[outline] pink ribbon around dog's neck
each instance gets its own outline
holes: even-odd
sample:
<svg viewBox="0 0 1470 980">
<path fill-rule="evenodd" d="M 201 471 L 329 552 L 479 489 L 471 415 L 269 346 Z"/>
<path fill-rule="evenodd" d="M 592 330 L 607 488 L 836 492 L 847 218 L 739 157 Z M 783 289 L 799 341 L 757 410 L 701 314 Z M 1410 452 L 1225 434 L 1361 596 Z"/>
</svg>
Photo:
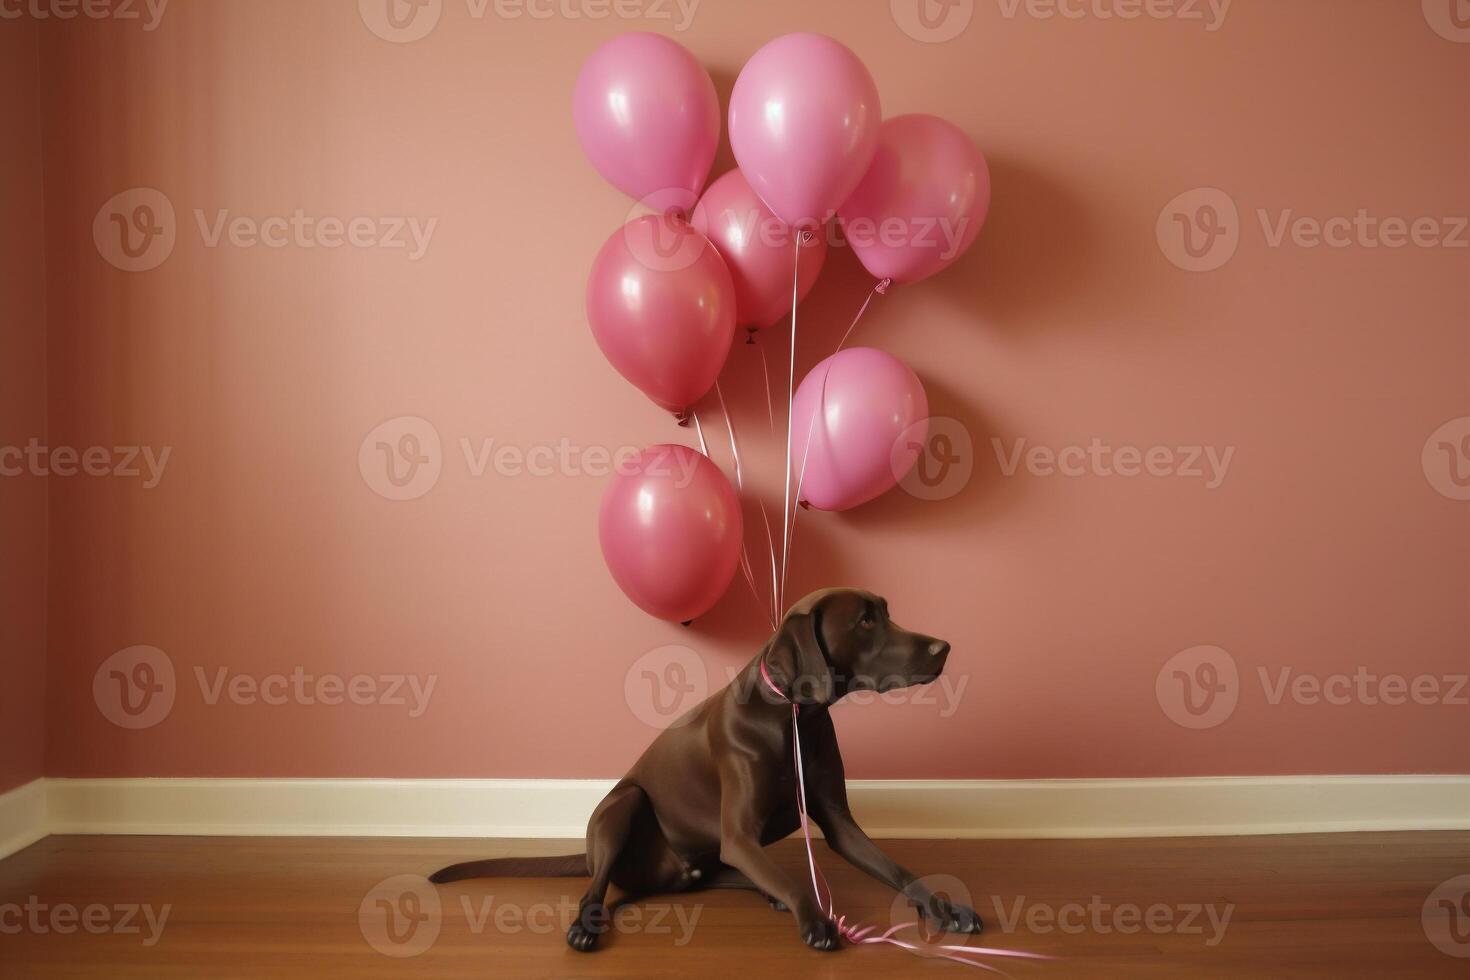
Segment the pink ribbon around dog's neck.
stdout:
<svg viewBox="0 0 1470 980">
<path fill-rule="evenodd" d="M 835 913 L 830 890 L 816 862 L 805 799 L 804 774 L 798 727 L 799 706 L 781 690 L 770 676 L 763 658 L 760 662 L 760 674 L 763 681 L 777 696 L 791 705 L 793 728 L 792 740 L 798 788 L 798 808 L 815 898 L 819 909 L 836 927 L 841 936 L 854 944 L 887 943 L 920 954 L 924 947 L 895 938 L 894 934 L 906 928 L 916 927 L 917 923 L 902 923 L 880 933 L 876 932 L 877 927 L 872 925 L 860 926 Z M 930 948 L 936 957 L 1006 975 L 996 967 L 963 956 L 996 956 L 1037 960 L 1050 960 L 1049 956 L 1018 951 L 960 945 L 938 945 Z"/>
</svg>

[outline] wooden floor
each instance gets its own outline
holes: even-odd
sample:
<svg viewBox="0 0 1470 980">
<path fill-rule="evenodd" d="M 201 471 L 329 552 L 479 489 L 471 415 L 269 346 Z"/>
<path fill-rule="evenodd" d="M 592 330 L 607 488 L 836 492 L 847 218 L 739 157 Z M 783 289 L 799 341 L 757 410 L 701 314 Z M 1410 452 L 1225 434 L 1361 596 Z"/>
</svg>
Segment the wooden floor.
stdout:
<svg viewBox="0 0 1470 980">
<path fill-rule="evenodd" d="M 409 877 L 467 857 L 578 851 L 577 844 L 537 841 L 51 837 L 0 863 L 0 977 L 509 977 L 810 977 L 967 976 L 967 968 L 879 946 L 818 953 L 800 945 L 792 919 L 749 892 L 707 892 L 631 905 L 594 954 L 572 953 L 561 939 L 582 879 L 503 880 L 461 883 L 436 890 Z M 950 875 L 968 884 L 988 930 L 970 943 L 1050 954 L 1055 961 L 1001 963 L 1013 978 L 1164 977 L 1468 977 L 1470 958 L 1453 958 L 1430 943 L 1421 914 L 1431 891 L 1445 879 L 1470 873 L 1470 834 L 1466 833 L 1406 833 L 1204 839 L 1069 841 L 888 841 L 889 852 L 917 872 Z M 843 910 L 866 922 L 889 924 L 892 893 L 841 863 L 819 843 L 819 855 Z M 799 874 L 804 859 L 798 843 L 790 840 L 773 849 L 781 863 Z"/>
</svg>

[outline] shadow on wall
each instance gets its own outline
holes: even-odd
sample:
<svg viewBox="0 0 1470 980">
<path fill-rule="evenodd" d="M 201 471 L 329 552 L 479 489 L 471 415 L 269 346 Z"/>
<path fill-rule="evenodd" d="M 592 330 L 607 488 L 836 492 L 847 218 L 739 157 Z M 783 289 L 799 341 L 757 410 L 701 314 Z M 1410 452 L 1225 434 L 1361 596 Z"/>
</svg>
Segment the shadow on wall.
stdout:
<svg viewBox="0 0 1470 980">
<path fill-rule="evenodd" d="M 1080 200 L 1043 172 L 1002 156 L 988 158 L 996 191 L 986 228 L 968 254 L 947 271 L 914 287 L 895 286 L 874 301 L 847 346 L 888 346 L 914 308 L 908 289 L 924 289 L 926 301 L 973 312 L 976 329 L 1064 319 L 1069 296 L 1107 294 L 1120 301 L 1129 293 L 1126 280 L 1103 292 L 1088 284 L 1098 277 L 1096 222 Z M 762 505 L 770 523 L 779 574 L 784 488 L 785 410 L 788 388 L 790 321 L 757 333 L 753 346 L 738 337 L 720 384 L 733 418 L 745 482 L 747 548 L 759 602 L 741 572 L 720 604 L 690 627 L 704 637 L 755 647 L 767 636 L 765 607 L 772 577 Z M 994 518 L 1005 503 L 983 472 L 975 472 L 962 491 L 946 499 L 924 500 L 897 489 L 851 511 L 833 514 L 803 509 L 796 515 L 797 532 L 791 555 L 786 594 L 788 604 L 814 588 L 855 583 L 838 539 L 879 529 L 951 531 Z M 843 244 L 830 250 L 820 281 L 798 311 L 796 382 L 833 351 L 875 282 Z M 974 392 L 957 390 L 923 377 L 932 416 L 958 420 L 973 437 L 972 464 L 984 453 L 997 421 L 977 403 Z M 733 480 L 735 476 L 723 415 L 713 394 L 699 409 L 711 455 Z M 715 176 L 735 166 L 727 144 L 722 145 Z M 721 71 L 714 78 L 726 102 L 733 75 Z M 1089 306 L 1089 320 L 1108 313 Z M 1038 263 L 1047 267 L 1046 276 L 1035 275 Z"/>
</svg>

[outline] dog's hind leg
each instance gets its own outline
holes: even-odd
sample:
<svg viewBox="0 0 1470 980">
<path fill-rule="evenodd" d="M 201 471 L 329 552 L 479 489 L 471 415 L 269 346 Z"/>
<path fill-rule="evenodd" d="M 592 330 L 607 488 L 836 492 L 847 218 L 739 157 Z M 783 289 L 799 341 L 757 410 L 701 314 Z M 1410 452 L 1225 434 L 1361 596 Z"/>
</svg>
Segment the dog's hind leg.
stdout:
<svg viewBox="0 0 1470 980">
<path fill-rule="evenodd" d="M 642 788 L 633 783 L 620 783 L 600 803 L 589 821 L 587 839 L 587 858 L 592 880 L 579 905 L 578 915 L 567 933 L 568 946 L 579 951 L 590 951 L 608 928 L 611 920 L 611 912 L 605 903 L 606 893 L 614 868 L 637 816 L 649 803 Z"/>
</svg>

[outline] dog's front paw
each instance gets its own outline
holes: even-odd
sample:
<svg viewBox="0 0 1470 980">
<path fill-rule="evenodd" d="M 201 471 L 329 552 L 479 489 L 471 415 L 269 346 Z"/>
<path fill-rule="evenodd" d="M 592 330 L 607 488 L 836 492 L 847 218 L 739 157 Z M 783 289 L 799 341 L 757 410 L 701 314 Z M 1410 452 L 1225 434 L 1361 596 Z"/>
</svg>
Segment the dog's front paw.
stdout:
<svg viewBox="0 0 1470 980">
<path fill-rule="evenodd" d="M 930 928 L 949 933 L 960 933 L 977 934 L 983 931 L 984 926 L 980 916 L 972 909 L 959 903 L 952 903 L 943 897 L 933 896 L 925 903 L 919 905 L 919 912 Z"/>
<path fill-rule="evenodd" d="M 570 927 L 567 934 L 567 943 L 573 949 L 583 953 L 594 949 L 600 936 L 607 931 L 608 911 L 605 905 L 597 904 L 589 904 L 581 908 L 577 919 Z"/>
<path fill-rule="evenodd" d="M 839 935 L 834 923 L 825 917 L 814 919 L 802 928 L 802 939 L 808 946 L 821 951 L 832 951 L 838 949 L 840 941 Z"/>
</svg>

